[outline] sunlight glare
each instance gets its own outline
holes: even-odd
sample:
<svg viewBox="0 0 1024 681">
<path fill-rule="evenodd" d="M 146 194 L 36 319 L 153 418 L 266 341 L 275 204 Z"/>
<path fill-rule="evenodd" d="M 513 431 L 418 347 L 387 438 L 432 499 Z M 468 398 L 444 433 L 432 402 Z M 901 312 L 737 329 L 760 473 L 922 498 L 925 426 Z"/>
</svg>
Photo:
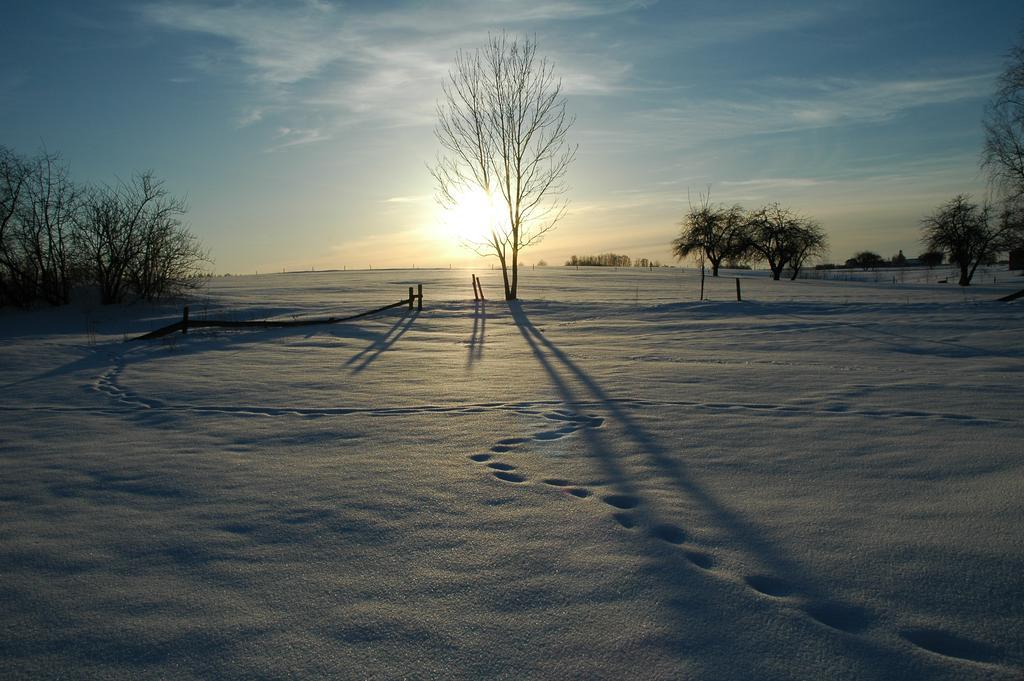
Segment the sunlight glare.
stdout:
<svg viewBox="0 0 1024 681">
<path fill-rule="evenodd" d="M 455 205 L 443 210 L 440 219 L 445 232 L 457 241 L 473 244 L 481 244 L 490 240 L 492 229 L 503 221 L 507 220 L 500 197 L 495 201 L 493 195 L 478 187 L 473 187 L 457 193 Z"/>
</svg>

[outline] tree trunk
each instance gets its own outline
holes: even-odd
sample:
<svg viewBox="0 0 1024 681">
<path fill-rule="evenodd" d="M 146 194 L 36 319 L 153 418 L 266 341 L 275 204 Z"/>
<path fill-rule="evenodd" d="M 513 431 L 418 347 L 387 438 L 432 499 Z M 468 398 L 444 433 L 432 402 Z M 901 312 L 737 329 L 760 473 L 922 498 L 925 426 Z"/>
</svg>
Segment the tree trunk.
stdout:
<svg viewBox="0 0 1024 681">
<path fill-rule="evenodd" d="M 511 285 L 507 292 L 506 300 L 512 301 L 517 300 L 518 276 L 518 254 L 520 246 L 520 226 L 518 219 L 514 219 L 512 227 L 512 272 Z"/>
<path fill-rule="evenodd" d="M 974 271 L 980 263 L 976 263 L 972 268 L 967 264 L 960 264 L 960 275 L 959 286 L 969 286 L 973 277 Z"/>
<path fill-rule="evenodd" d="M 712 268 L 712 277 L 719 277 L 719 272 L 720 260 L 710 260 L 709 258 Z"/>
<path fill-rule="evenodd" d="M 505 299 L 510 301 L 510 283 L 508 273 L 508 268 L 506 259 L 503 253 L 499 252 L 498 255 L 502 270 Z"/>
</svg>

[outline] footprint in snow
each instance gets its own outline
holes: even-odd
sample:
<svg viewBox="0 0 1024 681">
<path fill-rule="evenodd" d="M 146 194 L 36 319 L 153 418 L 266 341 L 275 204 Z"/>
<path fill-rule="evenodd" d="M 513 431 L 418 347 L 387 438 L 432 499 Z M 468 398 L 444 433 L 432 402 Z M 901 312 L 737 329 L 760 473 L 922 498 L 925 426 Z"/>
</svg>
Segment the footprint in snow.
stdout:
<svg viewBox="0 0 1024 681">
<path fill-rule="evenodd" d="M 522 475 L 516 473 L 504 471 L 496 471 L 493 475 L 500 480 L 512 483 L 520 483 L 525 482 L 526 478 Z"/>
<path fill-rule="evenodd" d="M 487 461 L 491 458 L 491 454 L 480 453 L 482 454 L 474 454 L 469 456 L 469 460 L 470 459 L 476 462 L 483 462 Z"/>
<path fill-rule="evenodd" d="M 486 465 L 493 470 L 506 471 L 510 471 L 515 470 L 516 467 L 510 464 L 505 463 L 501 462 L 493 462 Z"/>
<path fill-rule="evenodd" d="M 614 513 L 613 517 L 618 524 L 627 529 L 631 529 L 635 527 L 637 523 L 635 518 L 630 513 Z"/>
<path fill-rule="evenodd" d="M 791 585 L 783 580 L 769 575 L 753 575 L 745 578 L 746 583 L 753 589 L 758 592 L 765 595 L 779 598 L 788 596 L 793 593 L 793 589 Z"/>
<path fill-rule="evenodd" d="M 944 656 L 977 662 L 988 662 L 996 660 L 1000 657 L 999 651 L 987 644 L 941 630 L 926 628 L 901 630 L 900 635 L 911 643 L 927 651 Z"/>
<path fill-rule="evenodd" d="M 592 492 L 586 488 L 575 487 L 564 490 L 569 494 L 578 498 L 586 498 L 592 495 Z"/>
<path fill-rule="evenodd" d="M 689 551 L 684 554 L 689 561 L 690 562 L 701 569 L 710 570 L 715 564 L 715 560 L 711 555 L 696 551 Z"/>
<path fill-rule="evenodd" d="M 828 602 L 807 607 L 805 611 L 811 618 L 824 625 L 837 630 L 849 633 L 859 633 L 866 629 L 874 622 L 870 613 L 862 607 L 835 602 Z"/>
<path fill-rule="evenodd" d="M 625 494 L 613 494 L 602 497 L 602 501 L 607 504 L 616 508 L 625 510 L 634 508 L 639 504 L 639 500 L 636 496 Z"/>
<path fill-rule="evenodd" d="M 542 482 L 547 485 L 558 487 L 567 487 L 571 485 L 571 483 L 565 479 L 555 478 L 549 478 L 542 481 Z"/>
<path fill-rule="evenodd" d="M 683 543 L 686 539 L 685 531 L 675 525 L 669 524 L 659 524 L 651 528 L 650 535 L 655 538 L 659 539 L 668 543 L 678 545 Z"/>
</svg>

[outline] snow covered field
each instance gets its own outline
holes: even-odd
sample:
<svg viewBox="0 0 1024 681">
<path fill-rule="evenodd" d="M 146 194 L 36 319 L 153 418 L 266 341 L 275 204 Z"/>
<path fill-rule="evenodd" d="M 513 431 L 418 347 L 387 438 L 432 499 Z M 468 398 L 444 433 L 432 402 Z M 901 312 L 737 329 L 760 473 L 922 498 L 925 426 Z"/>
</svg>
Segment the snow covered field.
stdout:
<svg viewBox="0 0 1024 681">
<path fill-rule="evenodd" d="M 991 302 L 1024 286 L 1024 279 L 993 271 L 968 290 L 931 283 L 770 281 L 758 272 L 743 275 L 744 303 L 735 302 L 734 279 L 707 280 L 708 301 L 698 303 L 699 277 L 693 270 L 524 270 L 520 305 L 501 303 L 497 272 L 482 272 L 487 303 L 473 303 L 468 271 L 392 271 L 284 274 L 216 279 L 190 303 L 192 317 L 259 319 L 355 312 L 399 299 L 410 284 L 425 284 L 425 307 L 340 325 L 248 331 L 201 330 L 141 344 L 123 340 L 180 318 L 180 306 L 89 307 L 0 314 L 0 678 L 264 678 L 1020 679 L 1024 665 L 1024 304 Z"/>
</svg>

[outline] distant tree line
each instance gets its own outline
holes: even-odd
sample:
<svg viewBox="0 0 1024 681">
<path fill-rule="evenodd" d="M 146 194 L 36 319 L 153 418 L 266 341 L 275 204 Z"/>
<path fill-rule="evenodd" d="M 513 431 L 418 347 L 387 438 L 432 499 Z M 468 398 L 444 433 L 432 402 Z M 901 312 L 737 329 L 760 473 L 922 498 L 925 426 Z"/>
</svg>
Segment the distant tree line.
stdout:
<svg viewBox="0 0 1024 681">
<path fill-rule="evenodd" d="M 701 195 L 697 204 L 692 206 L 681 222 L 681 233 L 672 243 L 673 254 L 680 259 L 693 255 L 710 265 L 712 275 L 717 277 L 722 264 L 744 267 L 753 262 L 766 262 L 771 270 L 773 279 L 778 280 L 786 270 L 794 280 L 806 263 L 825 254 L 828 247 L 827 236 L 818 222 L 777 203 L 770 203 L 753 211 L 738 205 L 729 206 L 711 203 L 709 192 Z"/>
<path fill-rule="evenodd" d="M 186 210 L 185 201 L 171 196 L 152 172 L 144 172 L 116 185 L 84 186 L 72 181 L 66 164 L 55 154 L 44 152 L 28 158 L 0 145 L 0 306 L 28 307 L 40 303 L 60 305 L 70 302 L 72 290 L 78 286 L 96 286 L 103 304 L 120 303 L 131 297 L 152 301 L 179 294 L 197 283 L 210 259 L 197 239 L 181 222 Z"/>
<path fill-rule="evenodd" d="M 582 256 L 572 255 L 565 263 L 566 266 L 593 266 L 616 267 L 639 267 L 648 268 L 661 266 L 659 261 L 646 258 L 639 258 L 634 260 L 630 256 L 612 253 L 607 253 L 598 255 Z"/>
<path fill-rule="evenodd" d="M 901 250 L 887 260 L 879 254 L 872 251 L 862 251 L 847 259 L 843 265 L 827 264 L 819 265 L 814 269 L 833 269 L 837 267 L 844 267 L 850 269 L 859 268 L 865 271 L 889 267 L 924 266 L 932 268 L 943 263 L 946 256 L 940 251 L 929 251 L 918 255 L 916 259 L 908 259 Z"/>
</svg>

